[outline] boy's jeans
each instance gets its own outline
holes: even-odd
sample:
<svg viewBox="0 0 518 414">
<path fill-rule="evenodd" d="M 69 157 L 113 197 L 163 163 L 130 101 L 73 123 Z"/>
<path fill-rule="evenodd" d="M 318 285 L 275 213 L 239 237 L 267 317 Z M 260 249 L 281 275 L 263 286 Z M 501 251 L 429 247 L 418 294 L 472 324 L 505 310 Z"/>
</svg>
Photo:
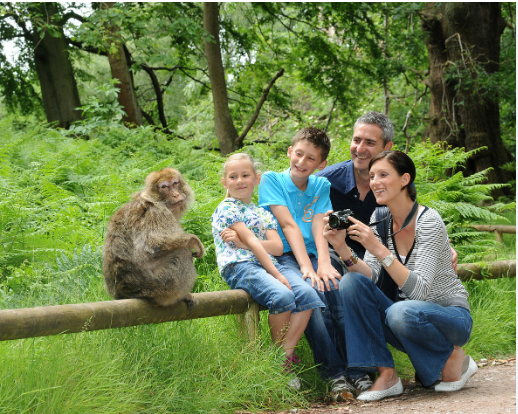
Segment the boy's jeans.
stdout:
<svg viewBox="0 0 518 414">
<path fill-rule="evenodd" d="M 315 288 L 320 298 L 325 304 L 327 308 L 315 309 L 312 315 L 305 331 L 305 335 L 312 350 L 314 355 L 314 360 L 323 379 L 326 380 L 335 379 L 342 375 L 346 375 L 346 365 L 347 361 L 346 352 L 344 320 L 344 315 L 339 292 L 330 282 L 331 291 L 320 292 Z M 299 266 L 294 256 L 290 254 L 285 254 L 277 258 L 280 263 L 300 273 Z M 352 378 L 360 378 L 366 373 L 362 370 L 355 369 L 351 370 L 347 369 L 347 375 Z M 316 257 L 309 255 L 315 272 L 318 267 L 318 261 Z M 311 279 L 307 278 L 306 282 L 311 284 Z"/>
</svg>

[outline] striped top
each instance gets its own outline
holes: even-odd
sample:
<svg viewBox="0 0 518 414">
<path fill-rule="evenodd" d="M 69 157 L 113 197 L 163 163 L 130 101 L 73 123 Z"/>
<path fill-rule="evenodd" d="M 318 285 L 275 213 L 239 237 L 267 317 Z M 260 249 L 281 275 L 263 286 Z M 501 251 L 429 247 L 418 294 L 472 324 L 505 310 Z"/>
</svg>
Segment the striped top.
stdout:
<svg viewBox="0 0 518 414">
<path fill-rule="evenodd" d="M 403 261 L 398 254 L 393 237 L 388 238 L 388 247 L 398 260 L 402 261 L 405 267 L 410 270 L 408 278 L 400 290 L 400 297 L 403 299 L 429 301 L 445 306 L 460 306 L 469 310 L 468 293 L 455 273 L 452 266 L 452 255 L 446 228 L 439 214 L 436 210 L 429 208 L 418 217 L 416 222 L 415 241 L 413 246 Z M 368 264 L 372 271 L 372 279 L 375 283 L 380 275 L 381 264 L 374 255 L 367 250 L 363 261 Z M 390 233 L 392 233 L 392 216 L 390 218 Z M 371 218 L 371 223 L 375 221 L 375 211 Z"/>
</svg>

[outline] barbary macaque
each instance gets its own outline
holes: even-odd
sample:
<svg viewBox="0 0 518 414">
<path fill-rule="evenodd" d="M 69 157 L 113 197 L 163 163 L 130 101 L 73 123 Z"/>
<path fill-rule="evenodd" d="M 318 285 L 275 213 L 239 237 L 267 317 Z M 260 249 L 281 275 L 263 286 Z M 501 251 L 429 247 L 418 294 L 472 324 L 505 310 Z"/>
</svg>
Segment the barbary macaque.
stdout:
<svg viewBox="0 0 518 414">
<path fill-rule="evenodd" d="M 162 306 L 170 306 L 181 300 L 185 301 L 189 307 L 195 306 L 191 292 L 197 275 L 192 256 L 199 258 L 204 254 L 204 246 L 196 235 L 185 233 L 179 221 L 194 200 L 193 192 L 178 170 L 171 168 L 165 168 L 160 171 L 151 173 L 146 177 L 144 189 L 134 195 L 132 200 L 125 204 L 113 214 L 109 222 L 103 252 L 103 271 L 106 291 L 115 299 L 142 298 Z"/>
</svg>

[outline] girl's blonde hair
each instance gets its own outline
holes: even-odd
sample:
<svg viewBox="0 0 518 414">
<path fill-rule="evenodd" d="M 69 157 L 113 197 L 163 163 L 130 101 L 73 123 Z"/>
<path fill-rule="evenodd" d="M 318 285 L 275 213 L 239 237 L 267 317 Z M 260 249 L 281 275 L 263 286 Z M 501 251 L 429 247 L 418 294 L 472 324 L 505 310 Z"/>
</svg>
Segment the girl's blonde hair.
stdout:
<svg viewBox="0 0 518 414">
<path fill-rule="evenodd" d="M 256 175 L 261 172 L 257 169 L 257 164 L 254 160 L 249 154 L 243 153 L 234 153 L 227 158 L 223 166 L 223 177 L 226 178 L 228 167 L 229 164 L 236 161 L 246 160 L 250 162 L 250 163 L 253 167 L 254 173 Z M 226 196 L 226 197 L 230 197 L 229 192 L 227 189 Z"/>
</svg>

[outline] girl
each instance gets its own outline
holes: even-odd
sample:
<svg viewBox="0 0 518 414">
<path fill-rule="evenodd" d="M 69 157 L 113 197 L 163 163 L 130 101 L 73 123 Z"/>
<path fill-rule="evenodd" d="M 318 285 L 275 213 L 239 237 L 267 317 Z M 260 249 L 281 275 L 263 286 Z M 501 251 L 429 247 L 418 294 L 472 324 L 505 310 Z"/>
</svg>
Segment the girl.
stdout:
<svg viewBox="0 0 518 414">
<path fill-rule="evenodd" d="M 460 348 L 469 341 L 473 323 L 467 298 L 468 294 L 452 267 L 451 261 L 452 255 L 445 226 L 437 211 L 418 205 L 415 199 L 415 189 L 410 186 L 416 175 L 414 163 L 405 153 L 398 151 L 383 151 L 373 158 L 369 163 L 370 185 L 378 204 L 387 206 L 383 215 L 388 230 L 386 235 L 375 235 L 370 227 L 353 218 L 348 218 L 352 223 L 347 230 L 330 230 L 327 216 L 324 234 L 349 269 L 342 279 L 339 290 L 343 302 L 348 366 L 379 371 L 379 376 L 369 391 L 361 393 L 358 400 L 373 401 L 403 393 L 403 386 L 395 370 L 392 356 L 387 347 L 387 342 L 408 355 L 422 384 L 428 388 L 440 380 L 435 387 L 435 391 L 453 391 L 461 389 L 477 369 L 476 363 Z M 358 259 L 345 243 L 345 231 L 352 239 L 361 243 L 367 250 L 363 261 Z M 383 281 L 395 282 L 396 293 L 392 299 L 388 299 L 386 289 L 382 292 L 374 282 Z M 373 227 L 376 211 L 370 219 Z"/>
<path fill-rule="evenodd" d="M 241 152 L 230 156 L 225 162 L 222 183 L 227 191 L 226 198 L 221 202 L 212 216 L 212 230 L 216 248 L 218 268 L 223 278 L 232 289 L 242 289 L 249 293 L 255 301 L 268 308 L 270 329 L 273 342 L 282 347 L 286 355 L 285 367 L 289 372 L 292 363 L 297 363 L 301 360 L 294 354 L 294 350 L 309 321 L 313 309 L 325 306 L 314 289 L 303 280 L 298 274 L 279 264 L 273 256 L 280 256 L 283 252 L 283 245 L 277 230 L 277 223 L 272 214 L 250 202 L 255 187 L 260 181 L 260 175 L 257 171 L 252 157 Z M 300 381 L 296 377 L 292 386 L 300 389 Z"/>
</svg>

